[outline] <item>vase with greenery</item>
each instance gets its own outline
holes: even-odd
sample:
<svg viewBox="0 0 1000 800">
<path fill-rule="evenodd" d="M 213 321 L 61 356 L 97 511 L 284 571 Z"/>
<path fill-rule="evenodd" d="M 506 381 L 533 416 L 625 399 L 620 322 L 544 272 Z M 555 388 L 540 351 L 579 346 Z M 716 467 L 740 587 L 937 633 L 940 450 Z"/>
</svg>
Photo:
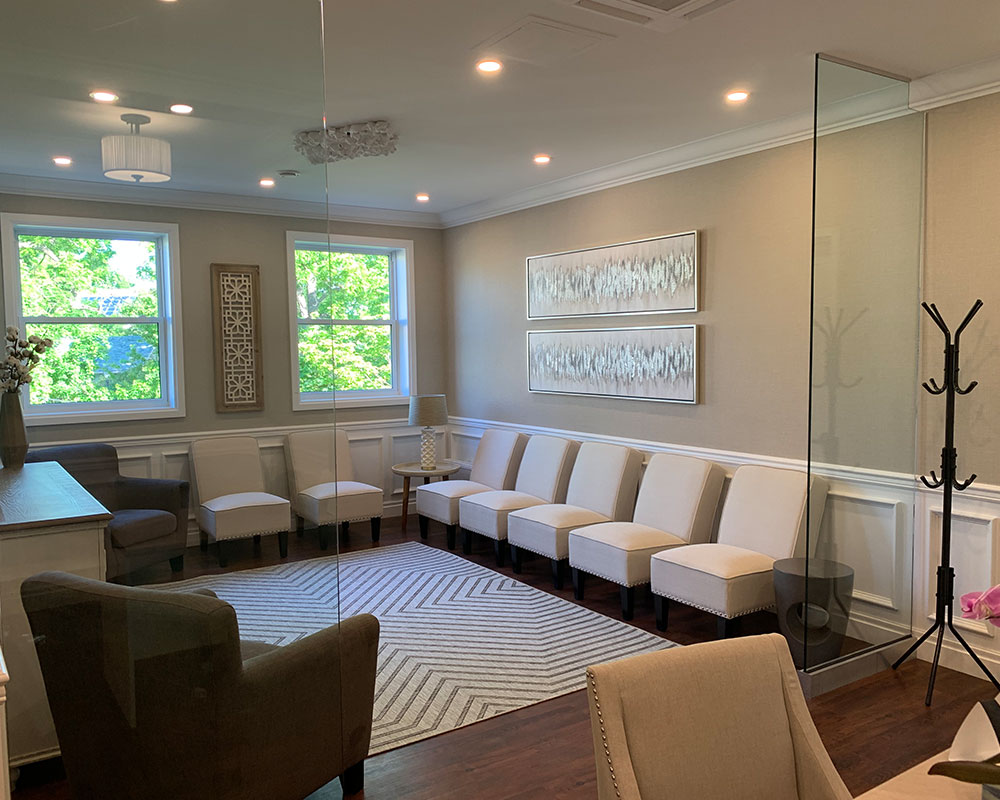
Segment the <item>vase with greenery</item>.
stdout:
<svg viewBox="0 0 1000 800">
<path fill-rule="evenodd" d="M 23 466 L 28 450 L 28 446 L 20 398 L 20 387 L 32 382 L 32 371 L 39 362 L 43 353 L 52 346 L 52 340 L 32 335 L 23 340 L 17 328 L 10 326 L 6 328 L 5 345 L 5 357 L 0 366 L 0 461 L 5 468 L 18 468 Z"/>
</svg>

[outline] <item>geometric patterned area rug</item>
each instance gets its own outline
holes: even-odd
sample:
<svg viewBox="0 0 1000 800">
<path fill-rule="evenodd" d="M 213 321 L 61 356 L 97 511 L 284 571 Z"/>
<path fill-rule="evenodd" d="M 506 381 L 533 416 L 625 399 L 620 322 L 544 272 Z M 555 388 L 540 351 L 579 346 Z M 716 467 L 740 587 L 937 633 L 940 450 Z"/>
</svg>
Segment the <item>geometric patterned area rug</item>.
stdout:
<svg viewBox="0 0 1000 800">
<path fill-rule="evenodd" d="M 177 591 L 198 587 L 210 588 L 235 607 L 242 638 L 284 645 L 338 622 L 338 608 L 343 618 L 364 612 L 377 616 L 381 626 L 371 754 L 375 754 L 584 688 L 586 666 L 675 646 L 671 642 L 539 590 L 453 554 L 415 542 L 340 554 L 339 558 L 333 556 L 187 580 L 157 587 Z"/>
</svg>

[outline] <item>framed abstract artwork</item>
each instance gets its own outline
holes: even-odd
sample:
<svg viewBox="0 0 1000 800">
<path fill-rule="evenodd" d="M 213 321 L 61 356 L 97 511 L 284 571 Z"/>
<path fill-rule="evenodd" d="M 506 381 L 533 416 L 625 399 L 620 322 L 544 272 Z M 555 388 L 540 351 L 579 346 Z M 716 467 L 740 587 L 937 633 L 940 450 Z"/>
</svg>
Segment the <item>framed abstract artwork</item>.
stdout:
<svg viewBox="0 0 1000 800">
<path fill-rule="evenodd" d="M 690 312 L 698 311 L 698 232 L 693 231 L 649 239 L 553 254 L 528 257 L 526 261 L 527 285 L 527 315 L 529 319 L 609 315 Z"/>
<path fill-rule="evenodd" d="M 692 404 L 697 403 L 697 325 L 692 325 L 569 330 L 527 331 L 529 392 L 582 395 Z"/>
<path fill-rule="evenodd" d="M 216 380 L 216 411 L 223 412 L 262 410 L 264 405 L 261 348 L 259 266 L 212 263 L 211 272 Z"/>
</svg>

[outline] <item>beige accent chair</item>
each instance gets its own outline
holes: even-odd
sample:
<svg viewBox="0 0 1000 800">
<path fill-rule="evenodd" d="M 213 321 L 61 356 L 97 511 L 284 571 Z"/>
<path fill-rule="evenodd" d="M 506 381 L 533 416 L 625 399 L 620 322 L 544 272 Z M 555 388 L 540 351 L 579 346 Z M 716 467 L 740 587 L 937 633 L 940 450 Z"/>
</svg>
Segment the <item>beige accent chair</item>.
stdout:
<svg viewBox="0 0 1000 800">
<path fill-rule="evenodd" d="M 178 592 L 118 586 L 52 571 L 25 580 L 20 587 L 73 798 L 80 800 L 299 800 L 340 776 L 345 795 L 362 791 L 371 734 L 379 631 L 378 621 L 368 613 L 353 617 L 282 647 L 240 639 L 235 609 L 206 589 Z"/>
<path fill-rule="evenodd" d="M 512 512 L 508 517 L 508 539 L 514 573 L 521 573 L 521 549 L 541 555 L 551 560 L 554 588 L 562 589 L 564 568 L 569 555 L 569 531 L 586 525 L 631 519 L 643 457 L 641 452 L 624 446 L 585 441 L 580 447 L 570 478 L 565 503 L 539 505 Z"/>
<path fill-rule="evenodd" d="M 807 513 L 807 474 L 802 471 L 744 464 L 735 471 L 725 500 L 716 543 L 697 544 L 656 553 L 651 558 L 651 585 L 654 596 L 658 630 L 666 630 L 669 598 L 709 612 L 719 617 L 719 638 L 736 635 L 741 616 L 775 606 L 772 566 L 776 560 L 804 556 Z M 818 533 L 825 504 L 828 483 L 813 475 L 810 505 L 812 530 Z"/>
<path fill-rule="evenodd" d="M 587 670 L 589 700 L 596 761 L 599 800 L 715 800 L 728 797 L 743 800 L 850 800 L 851 796 L 832 763 L 808 711 L 787 644 L 779 634 L 679 647 L 593 666 Z"/>
<path fill-rule="evenodd" d="M 472 549 L 472 534 L 476 533 L 494 540 L 497 566 L 504 566 L 507 535 L 507 519 L 510 512 L 538 505 L 564 502 L 570 475 L 580 444 L 576 441 L 544 435 L 535 435 L 529 439 L 521 460 L 514 489 L 483 492 L 461 498 L 459 505 L 459 524 L 463 531 L 463 551 L 468 555 Z"/>
<path fill-rule="evenodd" d="M 290 503 L 287 499 L 266 492 L 258 444 L 253 437 L 204 438 L 193 442 L 189 450 L 191 471 L 200 504 L 197 511 L 197 520 L 202 536 L 202 550 L 206 549 L 209 541 L 217 542 L 219 567 L 227 567 L 227 544 L 230 540 L 253 537 L 258 545 L 263 534 L 278 533 L 280 557 L 287 557 L 288 532 L 291 525 Z"/>
<path fill-rule="evenodd" d="M 295 432 L 287 435 L 286 460 L 292 509 L 296 517 L 296 528 L 301 533 L 304 520 L 319 528 L 320 549 L 327 550 L 330 526 L 340 525 L 342 533 L 347 533 L 350 522 L 370 520 L 372 542 L 379 542 L 381 518 L 383 513 L 383 491 L 378 487 L 355 481 L 349 441 L 345 430 L 327 430 Z"/>
<path fill-rule="evenodd" d="M 428 535 L 428 523 L 431 518 L 446 526 L 448 549 L 455 549 L 460 498 L 487 491 L 512 489 L 528 438 L 524 433 L 488 428 L 481 437 L 473 462 L 468 480 L 449 480 L 417 487 L 416 495 L 420 534 L 421 538 L 426 539 Z"/>
<path fill-rule="evenodd" d="M 725 473 L 718 464 L 692 457 L 661 453 L 651 456 L 641 482 L 632 522 L 607 522 L 574 530 L 569 533 L 569 556 L 576 600 L 583 600 L 585 575 L 592 574 L 620 585 L 622 617 L 631 621 L 634 611 L 635 586 L 650 584 L 650 558 L 654 553 L 689 544 L 705 543 L 710 540 Z"/>
</svg>

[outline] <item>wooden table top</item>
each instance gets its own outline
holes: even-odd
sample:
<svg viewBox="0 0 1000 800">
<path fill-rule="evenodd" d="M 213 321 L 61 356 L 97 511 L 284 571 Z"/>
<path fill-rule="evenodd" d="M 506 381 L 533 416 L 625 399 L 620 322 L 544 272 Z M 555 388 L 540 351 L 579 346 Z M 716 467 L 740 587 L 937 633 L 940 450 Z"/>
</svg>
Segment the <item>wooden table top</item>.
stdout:
<svg viewBox="0 0 1000 800">
<path fill-rule="evenodd" d="M 446 460 L 437 460 L 435 469 L 429 470 L 425 470 L 421 468 L 420 462 L 409 462 L 392 465 L 391 469 L 394 473 L 405 476 L 414 477 L 426 476 L 431 477 L 447 475 L 453 474 L 461 468 L 461 464 L 457 462 Z"/>
<path fill-rule="evenodd" d="M 18 469 L 0 468 L 0 535 L 11 531 L 59 525 L 110 520 L 113 515 L 90 494 L 57 462 L 29 463 Z"/>
</svg>

